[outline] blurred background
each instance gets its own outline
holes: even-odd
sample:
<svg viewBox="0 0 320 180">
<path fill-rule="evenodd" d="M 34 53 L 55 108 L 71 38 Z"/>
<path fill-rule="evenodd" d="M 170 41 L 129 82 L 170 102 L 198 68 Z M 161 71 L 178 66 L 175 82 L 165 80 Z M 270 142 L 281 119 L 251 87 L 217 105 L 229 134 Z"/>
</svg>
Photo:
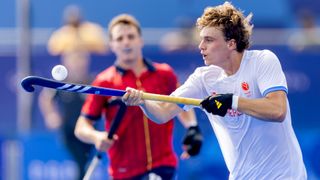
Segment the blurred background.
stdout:
<svg viewBox="0 0 320 180">
<path fill-rule="evenodd" d="M 45 125 L 38 103 L 38 98 L 41 88 L 36 88 L 35 93 L 26 93 L 21 89 L 20 82 L 23 77 L 30 75 L 36 75 L 51 78 L 51 70 L 54 65 L 61 63 L 59 55 L 51 55 L 46 48 L 51 33 L 63 25 L 64 9 L 71 4 L 81 7 L 84 19 L 101 25 L 105 31 L 108 22 L 116 15 L 120 13 L 128 13 L 134 15 L 141 23 L 146 46 L 144 50 L 145 56 L 159 62 L 164 62 L 173 66 L 182 83 L 197 66 L 202 66 L 203 62 L 197 47 L 197 35 L 194 29 L 195 19 L 201 15 L 205 7 L 221 4 L 225 1 L 167 0 L 155 1 L 145 0 L 131 1 L 127 0 L 111 1 L 102 0 L 88 1 L 83 0 L 55 1 L 43 0 L 39 1 L 31 0 L 0 0 L 0 76 L 1 90 L 0 97 L 1 101 L 0 114 L 0 179 L 74 179 L 77 172 L 76 165 L 62 144 L 59 130 L 48 129 Z M 250 49 L 270 49 L 278 55 L 287 78 L 293 125 L 302 149 L 309 179 L 320 179 L 320 155 L 317 151 L 320 147 L 320 120 L 318 112 L 319 108 L 320 78 L 320 1 L 308 0 L 271 0 L 267 1 L 237 1 L 232 3 L 244 11 L 246 15 L 253 13 L 254 30 L 252 39 L 253 45 Z M 179 161 L 178 179 L 227 179 L 228 173 L 215 137 L 209 122 L 203 113 L 197 110 L 196 112 L 200 122 L 200 126 L 205 138 L 203 148 L 200 155 L 189 160 Z M 114 57 L 111 53 L 107 52 L 103 54 L 91 54 L 90 74 L 95 75 L 113 63 Z M 183 127 L 177 122 L 175 128 L 174 143 L 176 152 L 181 154 L 181 143 L 184 132 Z M 95 172 L 95 179 L 107 178 L 104 167 L 109 161 L 104 157 L 103 162 Z"/>
</svg>

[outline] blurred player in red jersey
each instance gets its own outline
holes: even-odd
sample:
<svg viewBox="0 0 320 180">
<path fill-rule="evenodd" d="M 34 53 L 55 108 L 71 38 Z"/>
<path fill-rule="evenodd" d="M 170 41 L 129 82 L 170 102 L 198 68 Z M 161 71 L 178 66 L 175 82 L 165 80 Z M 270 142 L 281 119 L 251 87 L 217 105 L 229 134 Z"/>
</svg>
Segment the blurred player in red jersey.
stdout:
<svg viewBox="0 0 320 180">
<path fill-rule="evenodd" d="M 82 113 L 78 120 L 75 131 L 76 136 L 84 142 L 94 144 L 98 151 L 103 151 L 108 150 L 110 161 L 109 174 L 114 179 L 148 179 L 151 177 L 156 177 L 164 179 L 174 179 L 177 162 L 176 154 L 174 153 L 172 140 L 174 120 L 160 125 L 151 121 L 145 116 L 139 107 L 128 107 L 115 136 L 113 140 L 108 140 L 107 135 L 107 131 L 102 132 L 94 129 L 95 120 L 99 119 L 102 115 L 106 117 L 106 129 L 109 129 L 112 120 L 117 111 L 117 107 L 108 107 L 108 101 L 111 97 L 105 97 L 97 95 L 89 95 L 82 109 Z M 166 64 L 155 63 L 143 57 L 142 50 L 144 44 L 141 34 L 141 29 L 137 20 L 129 14 L 121 14 L 113 19 L 109 25 L 109 32 L 110 46 L 116 57 L 114 65 L 106 69 L 97 76 L 93 83 L 94 86 L 106 87 L 125 90 L 128 85 L 147 92 L 167 95 L 174 91 L 178 85 L 177 77 L 170 66 Z M 198 154 L 202 143 L 202 137 L 193 111 L 189 111 L 180 114 L 180 120 L 186 129 L 188 129 L 183 143 L 184 151 L 181 157 L 184 158 Z"/>
</svg>

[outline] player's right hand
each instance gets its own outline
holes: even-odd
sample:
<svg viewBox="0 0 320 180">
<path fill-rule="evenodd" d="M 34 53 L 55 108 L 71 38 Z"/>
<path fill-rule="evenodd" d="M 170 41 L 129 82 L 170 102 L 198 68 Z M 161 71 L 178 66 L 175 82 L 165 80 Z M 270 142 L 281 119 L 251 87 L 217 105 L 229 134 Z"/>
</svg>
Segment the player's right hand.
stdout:
<svg viewBox="0 0 320 180">
<path fill-rule="evenodd" d="M 113 139 L 108 139 L 108 134 L 107 132 L 97 131 L 95 138 L 95 144 L 94 142 L 95 147 L 98 151 L 102 151 L 100 152 L 106 151 L 113 145 L 114 141 L 118 139 L 118 136 L 116 135 L 113 136 Z"/>
<path fill-rule="evenodd" d="M 126 105 L 131 106 L 136 106 L 144 104 L 144 100 L 142 99 L 143 93 L 142 91 L 132 88 L 128 87 L 127 86 L 125 95 L 123 95 L 122 100 Z"/>
<path fill-rule="evenodd" d="M 219 94 L 215 95 L 209 96 L 206 98 L 200 103 L 202 108 L 204 108 L 207 112 L 224 117 L 229 109 L 233 108 L 232 107 L 233 94 Z"/>
</svg>

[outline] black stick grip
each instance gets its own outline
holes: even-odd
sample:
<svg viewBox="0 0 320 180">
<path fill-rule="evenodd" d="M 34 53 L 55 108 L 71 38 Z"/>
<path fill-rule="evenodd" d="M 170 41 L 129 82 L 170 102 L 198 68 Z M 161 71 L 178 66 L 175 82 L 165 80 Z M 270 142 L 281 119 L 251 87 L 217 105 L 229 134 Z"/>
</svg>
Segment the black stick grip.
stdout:
<svg viewBox="0 0 320 180">
<path fill-rule="evenodd" d="M 114 119 L 111 124 L 108 135 L 108 139 L 112 139 L 113 137 L 113 136 L 118 128 L 121 121 L 125 113 L 127 107 L 124 102 L 123 103 L 121 99 L 114 99 L 107 104 L 110 106 L 119 106 L 118 112 L 117 113 Z M 88 180 L 90 179 L 95 168 L 98 166 L 99 162 L 102 158 L 102 152 L 97 152 L 97 153 L 91 162 L 87 171 L 83 179 L 84 180 Z"/>
<path fill-rule="evenodd" d="M 123 117 L 125 113 L 127 107 L 125 103 L 120 99 L 119 98 L 117 99 L 112 100 L 107 104 L 110 106 L 119 106 L 119 107 L 118 111 L 111 124 L 110 127 L 107 138 L 112 140 L 113 136 L 118 128 Z M 103 158 L 102 157 L 102 153 L 100 152 L 98 152 L 96 156 L 99 159 Z"/>
<path fill-rule="evenodd" d="M 127 105 L 126 107 L 125 103 L 120 99 L 114 99 L 116 100 L 112 100 L 109 104 L 109 105 L 114 106 L 114 105 L 118 105 L 119 107 L 118 111 L 115 117 L 110 126 L 110 128 L 108 134 L 108 138 L 111 139 L 112 139 L 114 134 L 118 128 L 121 121 L 125 113 Z"/>
</svg>

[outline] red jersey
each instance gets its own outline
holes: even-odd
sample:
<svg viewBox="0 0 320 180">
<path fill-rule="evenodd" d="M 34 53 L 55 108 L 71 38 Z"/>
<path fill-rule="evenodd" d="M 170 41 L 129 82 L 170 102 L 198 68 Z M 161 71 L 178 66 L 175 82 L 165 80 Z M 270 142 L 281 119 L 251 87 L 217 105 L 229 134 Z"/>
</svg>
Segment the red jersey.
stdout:
<svg viewBox="0 0 320 180">
<path fill-rule="evenodd" d="M 147 118 L 139 107 L 135 106 L 128 106 L 125 114 L 116 133 L 120 137 L 109 150 L 108 154 L 110 161 L 109 172 L 112 177 L 116 179 L 120 178 L 129 178 L 143 173 L 151 169 L 161 166 L 177 167 L 177 158 L 174 152 L 172 140 L 173 132 L 173 126 L 174 120 L 160 125 L 153 122 Z M 128 87 L 139 89 L 147 92 L 168 95 L 177 88 L 177 78 L 172 69 L 169 65 L 165 64 L 152 63 L 146 60 L 143 61 L 148 68 L 146 72 L 142 73 L 140 77 L 136 77 L 134 73 L 130 70 L 124 70 L 116 66 L 111 66 L 99 74 L 93 82 L 93 86 L 112 88 L 124 90 Z M 107 132 L 117 111 L 118 107 L 106 107 L 107 103 L 110 97 L 95 95 L 88 95 L 85 103 L 82 109 L 82 114 L 88 118 L 94 120 L 100 118 L 102 114 L 106 119 L 106 126 Z"/>
</svg>

